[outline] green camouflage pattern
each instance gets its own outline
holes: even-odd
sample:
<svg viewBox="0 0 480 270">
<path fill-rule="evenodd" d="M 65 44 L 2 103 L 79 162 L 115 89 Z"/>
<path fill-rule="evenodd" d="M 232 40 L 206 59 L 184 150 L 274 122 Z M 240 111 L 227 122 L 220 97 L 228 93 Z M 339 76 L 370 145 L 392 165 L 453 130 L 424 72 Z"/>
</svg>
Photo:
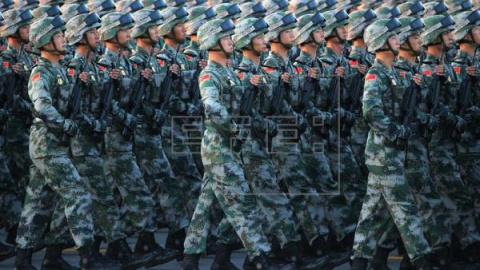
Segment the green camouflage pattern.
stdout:
<svg viewBox="0 0 480 270">
<path fill-rule="evenodd" d="M 17 20 L 20 15 L 26 8 L 24 9 L 11 9 L 2 13 L 3 17 L 4 17 L 3 26 L 0 27 L 0 30 L 1 36 L 6 38 L 10 36 L 15 34 L 20 27 L 27 25 L 32 23 L 32 20 L 28 20 L 17 22 Z"/>
<path fill-rule="evenodd" d="M 164 23 L 160 26 L 159 25 L 158 31 L 159 35 L 163 37 L 171 33 L 172 30 L 174 26 L 180 23 L 184 23 L 188 21 L 188 16 L 187 16 L 180 18 L 176 18 L 175 16 L 175 12 L 179 9 L 184 7 L 167 7 L 161 11 L 162 15 L 164 19 Z"/>
</svg>

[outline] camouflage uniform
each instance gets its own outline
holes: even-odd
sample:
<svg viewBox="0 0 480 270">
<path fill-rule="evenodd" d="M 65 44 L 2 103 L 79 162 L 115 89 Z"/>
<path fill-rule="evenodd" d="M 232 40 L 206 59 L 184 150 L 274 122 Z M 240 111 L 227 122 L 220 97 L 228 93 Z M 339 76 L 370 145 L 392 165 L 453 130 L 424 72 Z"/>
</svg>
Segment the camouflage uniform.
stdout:
<svg viewBox="0 0 480 270">
<path fill-rule="evenodd" d="M 421 223 L 411 190 L 405 178 L 404 167 L 405 153 L 402 148 L 397 146 L 398 141 L 408 138 L 409 127 L 398 124 L 401 113 L 399 109 L 403 93 L 403 88 L 398 86 L 398 75 L 393 68 L 387 66 L 379 60 L 375 60 L 373 67 L 366 73 L 363 100 L 363 114 L 371 128 L 369 132 L 366 147 L 366 163 L 370 171 L 367 190 L 355 235 L 353 258 L 371 259 L 375 251 L 377 242 L 392 217 L 402 237 L 407 253 L 411 259 L 420 259 L 430 252 L 430 248 L 423 234 Z M 365 40 L 369 50 L 374 52 L 382 47 L 401 25 L 398 21 L 397 27 L 388 28 L 384 26 L 391 20 L 384 19 L 375 21 L 365 31 Z"/>
</svg>

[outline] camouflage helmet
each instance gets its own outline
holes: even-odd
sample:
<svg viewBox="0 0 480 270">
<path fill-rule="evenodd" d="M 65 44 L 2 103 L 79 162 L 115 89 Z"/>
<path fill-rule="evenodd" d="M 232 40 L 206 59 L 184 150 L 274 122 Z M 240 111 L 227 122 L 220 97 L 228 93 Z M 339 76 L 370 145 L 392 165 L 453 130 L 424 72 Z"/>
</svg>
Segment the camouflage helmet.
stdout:
<svg viewBox="0 0 480 270">
<path fill-rule="evenodd" d="M 241 18 L 239 19 L 243 20 L 249 18 L 264 18 L 266 14 L 266 10 L 262 2 L 247 2 L 240 5 L 241 13 Z"/>
<path fill-rule="evenodd" d="M 384 3 L 383 2 L 382 0 L 365 0 L 364 3 L 363 8 L 366 9 L 375 9 L 380 6 L 380 5 Z"/>
<path fill-rule="evenodd" d="M 54 17 L 47 17 L 37 20 L 32 24 L 29 37 L 31 41 L 32 47 L 36 49 L 39 49 L 49 43 L 52 39 L 54 35 L 58 33 L 66 30 L 65 22 L 61 16 L 58 15 Z"/>
<path fill-rule="evenodd" d="M 434 45 L 433 42 L 445 32 L 454 30 L 455 26 L 454 18 L 450 15 L 435 15 L 430 17 L 429 17 L 424 20 L 425 26 L 426 26 L 422 34 L 422 38 L 425 45 Z"/>
<path fill-rule="evenodd" d="M 377 20 L 369 25 L 365 30 L 364 37 L 365 43 L 369 52 L 375 52 L 383 47 L 386 43 L 390 37 L 397 34 L 401 25 L 401 24 L 397 18 L 390 19 L 383 19 Z"/>
<path fill-rule="evenodd" d="M 433 1 L 424 4 L 425 10 L 423 17 L 426 18 L 430 16 L 437 15 L 444 15 L 448 14 L 448 6 L 443 2 L 439 2 Z"/>
<path fill-rule="evenodd" d="M 268 25 L 265 19 L 249 18 L 243 20 L 236 25 L 235 33 L 232 39 L 234 43 L 235 47 L 241 49 L 251 44 L 252 39 L 257 36 L 268 32 Z"/>
<path fill-rule="evenodd" d="M 114 0 L 105 0 L 101 1 L 95 0 L 90 0 L 87 5 L 88 7 L 91 12 L 95 12 L 101 17 L 111 12 L 115 11 L 115 5 L 113 1 Z"/>
<path fill-rule="evenodd" d="M 0 29 L 1 36 L 6 38 L 13 35 L 17 33 L 18 29 L 24 26 L 32 23 L 33 17 L 32 12 L 28 9 L 12 9 L 3 13 L 4 21 L 4 25 Z"/>
<path fill-rule="evenodd" d="M 53 6 L 57 5 L 60 6 L 64 4 L 64 1 L 62 0 L 40 0 L 39 3 L 40 6 Z"/>
<path fill-rule="evenodd" d="M 297 20 L 293 13 L 277 12 L 267 16 L 265 19 L 269 27 L 268 32 L 266 36 L 267 41 L 271 41 L 276 39 L 280 36 L 281 32 L 286 30 L 293 29 L 297 27 Z"/>
<path fill-rule="evenodd" d="M 39 1 L 37 0 L 15 0 L 15 8 L 20 9 L 30 9 L 32 10 L 38 7 L 39 5 Z"/>
<path fill-rule="evenodd" d="M 400 17 L 411 17 L 420 18 L 424 15 L 424 11 L 425 9 L 421 2 L 419 1 L 414 2 L 410 1 L 409 1 L 398 6 L 399 9 L 401 13 Z"/>
<path fill-rule="evenodd" d="M 134 22 L 134 26 L 131 30 L 131 37 L 136 38 L 140 37 L 148 33 L 148 29 L 153 26 L 158 26 L 163 22 L 163 18 L 159 10 L 143 9 L 133 13 Z"/>
<path fill-rule="evenodd" d="M 180 23 L 185 23 L 188 19 L 188 13 L 185 7 L 167 7 L 167 8 L 161 11 L 161 13 L 164 19 L 164 23 L 160 26 L 159 27 L 159 32 L 160 36 L 165 36 L 171 33 L 172 30 L 174 26 Z"/>
<path fill-rule="evenodd" d="M 266 15 L 267 16 L 274 13 L 278 11 L 282 11 L 285 12 L 288 10 L 289 4 L 288 0 L 264 0 L 262 2 L 266 10 L 267 10 Z"/>
<path fill-rule="evenodd" d="M 37 20 L 46 17 L 53 17 L 57 15 L 62 15 L 62 13 L 59 7 L 60 6 L 55 5 L 53 6 L 41 6 L 33 10 L 32 13 L 34 17 L 34 20 Z"/>
<path fill-rule="evenodd" d="M 199 28 L 198 32 L 199 48 L 201 50 L 208 50 L 218 44 L 221 38 L 233 35 L 234 33 L 235 26 L 232 20 L 228 19 L 227 20 L 219 19 L 215 19 L 207 22 Z"/>
<path fill-rule="evenodd" d="M 480 25 L 480 12 L 477 10 L 471 12 L 469 11 L 459 13 L 456 15 L 454 17 L 456 23 L 456 27 L 453 33 L 454 37 L 454 38 L 457 42 L 462 40 L 470 33 L 471 35 L 471 29 L 475 26 L 476 26 Z M 472 40 L 474 40 L 473 37 L 472 35 Z"/>
<path fill-rule="evenodd" d="M 66 38 L 69 45 L 73 45 L 77 43 L 84 37 L 85 33 L 92 29 L 99 28 L 101 27 L 100 18 L 96 13 L 92 13 L 88 14 L 82 14 L 75 16 L 68 21 L 66 25 Z"/>
<path fill-rule="evenodd" d="M 142 3 L 144 7 L 145 8 L 157 10 L 162 10 L 167 7 L 167 5 L 164 0 L 142 0 Z"/>
<path fill-rule="evenodd" d="M 193 7 L 189 13 L 188 22 L 186 23 L 187 35 L 194 35 L 198 32 L 199 27 L 209 20 L 215 18 L 217 14 L 215 8 L 213 7 L 200 6 L 196 7 Z"/>
<path fill-rule="evenodd" d="M 118 31 L 124 29 L 129 29 L 133 27 L 133 21 L 134 23 L 133 17 L 131 13 L 111 12 L 103 17 L 101 22 L 101 26 L 99 30 L 100 38 L 101 40 L 106 41 L 116 37 Z"/>
<path fill-rule="evenodd" d="M 182 7 L 186 4 L 186 0 L 166 0 L 167 6 L 172 7 Z"/>
<path fill-rule="evenodd" d="M 63 5 L 78 4 L 87 4 L 88 2 L 88 0 L 65 0 Z"/>
<path fill-rule="evenodd" d="M 336 9 L 337 11 L 342 10 L 347 11 L 351 8 L 353 7 L 357 7 L 361 5 L 362 3 L 362 1 L 360 0 L 341 0 L 337 2 L 337 6 Z"/>
<path fill-rule="evenodd" d="M 347 39 L 349 40 L 353 40 L 357 38 L 363 38 L 363 33 L 366 27 L 374 21 L 377 17 L 374 11 L 370 9 L 366 10 L 360 10 L 352 12 L 349 16 L 348 23 L 348 34 Z"/>
<path fill-rule="evenodd" d="M 296 17 L 299 17 L 306 14 L 314 14 L 317 12 L 318 4 L 317 0 L 291 0 L 290 2 L 289 11 L 294 13 Z"/>
<path fill-rule="evenodd" d="M 333 11 L 328 11 L 321 14 L 325 17 L 326 21 L 326 25 L 324 28 L 324 33 L 326 38 L 327 38 L 334 34 L 333 32 L 337 27 L 347 25 L 349 17 L 347 13 L 343 10 L 339 11 L 331 10 Z"/>
<path fill-rule="evenodd" d="M 231 0 L 208 0 L 207 5 L 210 6 L 214 6 L 214 7 L 220 4 L 225 3 L 230 3 L 233 1 Z"/>
<path fill-rule="evenodd" d="M 402 25 L 397 36 L 398 36 L 399 41 L 401 45 L 402 44 L 408 41 L 408 37 L 412 35 L 419 34 L 421 34 L 425 26 L 425 25 L 422 19 L 413 17 L 402 17 L 404 18 L 399 18 L 399 20 Z"/>
<path fill-rule="evenodd" d="M 318 12 L 314 14 L 308 14 L 298 17 L 298 26 L 295 32 L 295 44 L 299 45 L 306 42 L 309 38 L 313 32 L 324 27 L 325 25 L 325 19 L 321 13 Z"/>
<path fill-rule="evenodd" d="M 320 0 L 317 9 L 317 11 L 322 13 L 328 11 L 336 9 L 337 5 L 337 0 Z"/>
<path fill-rule="evenodd" d="M 207 6 L 207 0 L 190 0 L 185 3 L 185 7 L 190 11 L 191 8 L 201 6 Z"/>
<path fill-rule="evenodd" d="M 375 10 L 374 10 L 376 14 L 378 19 L 388 19 L 400 17 L 401 13 L 398 7 L 396 6 L 392 7 L 380 7 Z"/>
<path fill-rule="evenodd" d="M 61 8 L 63 16 L 63 17 L 65 20 L 67 22 L 76 15 L 85 14 L 89 13 L 89 8 L 84 4 L 68 4 L 70 5 L 65 5 Z"/>
<path fill-rule="evenodd" d="M 14 1 L 12 0 L 1 0 L 0 3 L 0 12 L 4 12 L 9 9 L 14 5 Z"/>
<path fill-rule="evenodd" d="M 143 8 L 143 4 L 138 0 L 121 0 L 115 4 L 116 8 L 116 11 L 126 13 L 128 12 L 133 13 Z"/>
<path fill-rule="evenodd" d="M 225 4 L 220 4 L 215 7 L 217 12 L 217 17 L 215 18 L 222 19 L 230 19 L 234 20 L 239 18 L 242 11 L 241 12 L 240 6 L 236 3 L 223 3 Z"/>
<path fill-rule="evenodd" d="M 472 4 L 471 0 L 445 0 L 445 4 L 448 6 L 449 10 L 449 14 L 453 16 L 463 11 L 469 11 L 473 9 L 473 2 Z"/>
<path fill-rule="evenodd" d="M 3 26 L 4 22 L 3 24 L 4 21 L 4 18 L 1 12 L 0 13 L 0 27 Z"/>
</svg>

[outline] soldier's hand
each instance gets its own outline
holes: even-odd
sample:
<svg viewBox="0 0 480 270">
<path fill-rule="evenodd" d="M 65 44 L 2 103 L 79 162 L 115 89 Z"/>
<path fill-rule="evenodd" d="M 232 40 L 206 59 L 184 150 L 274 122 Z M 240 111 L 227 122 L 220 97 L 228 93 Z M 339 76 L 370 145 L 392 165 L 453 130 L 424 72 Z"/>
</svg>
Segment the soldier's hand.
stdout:
<svg viewBox="0 0 480 270">
<path fill-rule="evenodd" d="M 145 69 L 141 71 L 141 75 L 146 79 L 149 80 L 152 72 L 151 70 L 147 68 L 148 69 Z"/>
<path fill-rule="evenodd" d="M 82 82 L 87 83 L 89 79 L 88 73 L 87 72 L 83 72 L 79 74 L 79 78 Z"/>
<path fill-rule="evenodd" d="M 335 75 L 342 77 L 345 75 L 345 67 L 342 67 L 340 66 L 336 68 L 335 71 Z"/>
<path fill-rule="evenodd" d="M 72 137 L 76 135 L 78 131 L 78 129 L 77 125 L 73 120 L 69 119 L 65 119 L 63 127 L 64 132 L 68 135 Z"/>
<path fill-rule="evenodd" d="M 134 115 L 130 114 L 127 114 L 123 121 L 123 125 L 129 129 L 131 130 L 135 130 L 137 123 L 137 119 Z"/>
<path fill-rule="evenodd" d="M 409 125 L 400 125 L 398 126 L 397 127 L 397 138 L 402 139 L 408 139 L 414 132 Z"/>
<path fill-rule="evenodd" d="M 427 122 L 427 128 L 432 131 L 433 131 L 437 130 L 439 125 L 439 121 L 437 117 L 436 116 L 433 116 L 429 117 L 429 118 Z"/>
<path fill-rule="evenodd" d="M 154 50 L 153 55 L 158 55 L 160 53 L 161 49 L 159 47 L 155 47 Z"/>
<path fill-rule="evenodd" d="M 172 73 L 176 75 L 178 75 L 180 70 L 180 68 L 178 64 L 174 64 L 169 67 L 169 68 Z"/>
<path fill-rule="evenodd" d="M 259 86 L 261 84 L 262 80 L 262 79 L 261 75 L 253 75 L 252 77 L 251 75 L 250 82 L 251 84 L 255 86 Z"/>
<path fill-rule="evenodd" d="M 359 65 L 357 69 L 359 73 L 360 72 L 362 74 L 367 74 L 365 73 L 369 70 L 368 69 L 367 65 L 361 64 L 363 65 Z"/>
<path fill-rule="evenodd" d="M 109 74 L 111 79 L 118 80 L 119 78 L 120 70 L 118 69 L 112 69 Z"/>
<path fill-rule="evenodd" d="M 23 65 L 20 62 L 16 63 L 16 64 L 12 66 L 12 70 L 16 73 L 18 74 L 19 73 L 22 71 L 24 71 Z"/>
<path fill-rule="evenodd" d="M 413 80 L 415 83 L 416 84 L 419 86 L 421 86 L 423 80 L 423 76 L 420 74 L 415 74 L 412 79 L 413 79 Z"/>
<path fill-rule="evenodd" d="M 281 75 L 281 79 L 286 83 L 290 83 L 290 74 L 288 73 L 284 73 Z"/>
<path fill-rule="evenodd" d="M 199 61 L 199 65 L 202 70 L 207 66 L 208 62 L 208 60 L 206 59 L 200 59 Z"/>
<path fill-rule="evenodd" d="M 438 76 L 445 76 L 445 66 L 443 65 L 437 65 L 434 70 L 435 74 Z"/>
<path fill-rule="evenodd" d="M 466 71 L 468 75 L 476 77 L 478 76 L 477 72 L 477 68 L 474 66 L 470 66 L 466 68 Z"/>
<path fill-rule="evenodd" d="M 313 67 L 314 68 L 309 68 L 308 71 L 308 76 L 314 79 L 318 79 L 317 78 L 319 72 L 318 69 Z"/>
<path fill-rule="evenodd" d="M 152 119 L 155 122 L 161 125 L 162 124 L 163 124 L 167 117 L 167 116 L 163 111 L 155 109 L 154 112 Z"/>
<path fill-rule="evenodd" d="M 467 122 L 462 117 L 458 116 L 456 116 L 456 118 L 455 129 L 461 133 L 463 133 L 465 131 L 467 124 Z"/>
<path fill-rule="evenodd" d="M 96 133 L 105 133 L 107 128 L 107 122 L 103 120 L 95 120 L 93 126 L 93 131 Z"/>
</svg>

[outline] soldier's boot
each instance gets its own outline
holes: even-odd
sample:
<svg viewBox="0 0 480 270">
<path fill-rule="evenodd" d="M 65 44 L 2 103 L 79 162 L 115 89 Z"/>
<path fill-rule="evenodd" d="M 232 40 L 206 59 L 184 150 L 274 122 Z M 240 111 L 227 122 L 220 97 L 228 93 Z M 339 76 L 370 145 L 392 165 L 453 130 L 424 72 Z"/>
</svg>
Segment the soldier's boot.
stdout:
<svg viewBox="0 0 480 270">
<path fill-rule="evenodd" d="M 168 233 L 165 245 L 166 248 L 176 250 L 181 254 L 177 257 L 177 261 L 181 261 L 183 259 L 184 249 L 184 243 L 186 236 L 185 228 L 175 232 L 170 232 Z"/>
<path fill-rule="evenodd" d="M 15 256 L 16 252 L 15 247 L 13 246 L 7 245 L 2 242 L 0 242 L 0 262 L 8 259 Z"/>
<path fill-rule="evenodd" d="M 243 265 L 243 269 L 246 270 L 295 270 L 296 268 L 295 264 L 291 263 L 284 265 L 286 264 L 280 264 L 272 262 L 265 254 L 261 254 L 260 256 L 257 256 L 250 260 L 248 256 L 246 257 Z"/>
<path fill-rule="evenodd" d="M 332 250 L 330 245 L 323 237 L 319 236 L 314 240 L 312 244 L 308 246 L 306 253 L 312 256 L 317 257 L 324 256 L 328 255 L 328 263 L 326 268 L 333 268 L 340 265 L 344 264 L 349 261 L 351 253 L 350 251 L 346 251 L 338 248 Z"/>
<path fill-rule="evenodd" d="M 217 254 L 216 253 L 217 249 L 217 240 L 218 240 L 216 236 L 210 235 L 209 236 L 207 242 L 206 256 L 207 255 Z"/>
<path fill-rule="evenodd" d="M 92 246 L 86 246 L 78 249 L 79 254 L 81 259 L 80 260 L 80 266 L 82 270 L 120 270 L 123 269 L 119 266 L 115 267 L 106 261 L 101 259 L 97 256 L 96 256 Z"/>
<path fill-rule="evenodd" d="M 352 261 L 351 270 L 367 270 L 368 264 L 368 260 L 363 258 L 356 258 Z"/>
<path fill-rule="evenodd" d="M 118 260 L 122 266 L 122 269 L 127 270 L 132 270 L 142 268 L 147 263 L 154 259 L 155 255 L 154 253 L 138 254 L 133 253 L 131 249 L 125 239 L 120 239 L 109 244 L 107 250 L 105 258 L 112 260 Z"/>
<path fill-rule="evenodd" d="M 298 270 L 312 270 L 319 269 L 326 266 L 329 260 L 329 256 L 324 254 L 319 256 L 310 256 L 303 253 L 302 248 L 300 244 L 296 242 L 287 244 L 283 249 L 278 252 L 272 252 L 281 255 L 274 259 L 280 260 L 284 262 L 290 263 L 294 263 Z"/>
<path fill-rule="evenodd" d="M 370 269 L 371 270 L 389 270 L 388 265 L 388 256 L 391 250 L 385 248 L 379 247 L 378 246 L 374 257 L 371 262 Z"/>
<path fill-rule="evenodd" d="M 448 270 L 452 268 L 452 267 L 450 259 L 450 255 L 449 248 L 445 246 L 432 252 L 430 256 L 432 264 L 432 265 L 437 267 L 442 270 Z"/>
<path fill-rule="evenodd" d="M 400 265 L 399 270 L 415 270 L 415 269 L 412 264 L 410 260 L 410 259 L 407 254 L 404 254 Z"/>
<path fill-rule="evenodd" d="M 179 257 L 179 252 L 176 250 L 169 249 L 161 247 L 157 242 L 156 244 L 155 236 L 153 232 L 143 232 L 139 235 L 135 249 L 135 253 L 144 255 L 147 254 L 153 254 L 154 258 L 145 264 L 145 268 L 149 268 L 169 262 Z"/>
<path fill-rule="evenodd" d="M 37 270 L 31 263 L 33 250 L 29 249 L 18 249 L 17 251 L 17 255 L 15 263 L 14 270 Z"/>
<path fill-rule="evenodd" d="M 121 263 L 116 260 L 112 259 L 108 259 L 103 256 L 100 251 L 100 249 L 101 243 L 105 241 L 106 239 L 103 237 L 99 236 L 95 236 L 94 238 L 94 242 L 92 247 L 94 255 L 97 259 L 104 261 L 107 263 L 113 265 L 111 266 L 116 268 L 121 267 Z"/>
<path fill-rule="evenodd" d="M 211 270 L 241 270 L 235 266 L 230 260 L 231 260 L 231 255 L 232 251 L 231 247 L 228 244 L 220 243 L 216 246 L 218 247 L 216 255 L 213 263 L 211 267 Z"/>
<path fill-rule="evenodd" d="M 57 245 L 55 246 L 47 246 L 45 255 L 43 260 L 41 269 L 44 270 L 80 270 L 80 269 L 71 265 L 62 258 L 62 254 L 63 248 L 62 246 Z"/>
<path fill-rule="evenodd" d="M 412 264 L 415 270 L 433 270 L 438 268 L 433 268 L 430 264 L 430 262 L 427 256 L 422 256 L 413 260 L 412 259 Z"/>
<path fill-rule="evenodd" d="M 186 254 L 185 253 L 184 258 L 180 266 L 179 270 L 199 270 L 198 265 L 201 254 Z"/>
</svg>

